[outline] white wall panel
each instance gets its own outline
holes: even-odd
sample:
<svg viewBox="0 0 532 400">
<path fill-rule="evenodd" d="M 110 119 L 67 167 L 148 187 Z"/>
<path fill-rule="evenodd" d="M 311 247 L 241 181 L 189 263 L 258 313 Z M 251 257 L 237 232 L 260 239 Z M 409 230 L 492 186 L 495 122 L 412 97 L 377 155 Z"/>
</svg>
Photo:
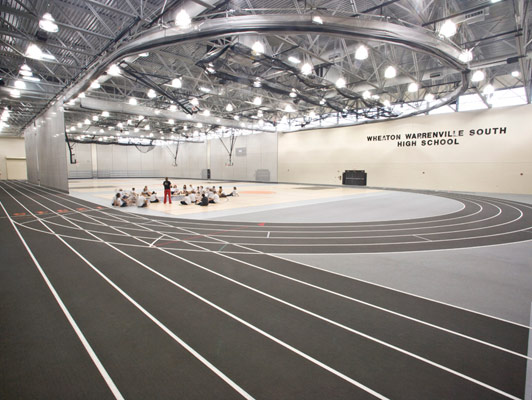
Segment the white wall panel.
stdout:
<svg viewBox="0 0 532 400">
<path fill-rule="evenodd" d="M 532 104 L 501 109 L 415 117 L 401 120 L 357 126 L 279 134 L 279 181 L 316 184 L 341 184 L 340 177 L 343 171 L 357 169 L 367 171 L 369 186 L 420 189 L 485 192 L 532 193 Z M 453 132 L 458 136 L 450 138 L 453 144 L 423 146 L 423 139 L 407 140 L 406 134 L 426 132 Z M 470 131 L 491 129 L 491 134 L 470 135 Z M 505 133 L 495 133 L 495 129 L 505 128 Z M 403 146 L 410 141 L 411 147 Z M 370 141 L 368 137 L 380 139 Z M 400 140 L 391 138 L 400 136 Z"/>
<path fill-rule="evenodd" d="M 277 135 L 270 133 L 263 133 L 254 135 L 238 136 L 234 145 L 233 162 L 233 166 L 227 166 L 229 159 L 229 155 L 227 149 L 230 149 L 230 145 L 229 138 L 224 138 L 225 148 L 219 139 L 210 141 L 211 147 L 210 162 L 213 179 L 230 180 L 241 180 L 250 181 L 263 180 L 277 182 Z M 237 149 L 242 149 L 246 155 L 239 155 Z"/>
<path fill-rule="evenodd" d="M 26 154 L 24 138 L 20 138 L 0 138 L 0 179 L 7 179 L 7 165 L 6 158 L 25 158 Z"/>
</svg>

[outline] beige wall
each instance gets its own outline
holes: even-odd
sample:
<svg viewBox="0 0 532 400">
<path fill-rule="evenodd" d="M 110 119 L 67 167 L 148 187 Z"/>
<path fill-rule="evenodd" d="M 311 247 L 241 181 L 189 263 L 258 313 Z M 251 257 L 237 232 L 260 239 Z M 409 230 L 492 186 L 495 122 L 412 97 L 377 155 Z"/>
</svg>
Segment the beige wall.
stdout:
<svg viewBox="0 0 532 400">
<path fill-rule="evenodd" d="M 26 156 L 24 138 L 0 138 L 0 179 L 7 179 L 7 167 L 6 158 L 25 158 Z"/>
<path fill-rule="evenodd" d="M 279 134 L 278 173 L 279 182 L 322 184 L 341 184 L 340 176 L 344 170 L 357 169 L 366 170 L 368 177 L 368 186 L 439 190 L 511 193 L 532 193 L 532 105 L 440 115 L 412 117 L 407 119 L 352 127 L 346 127 Z M 454 131 L 457 135 L 461 129 L 464 135 L 451 138 L 452 142 L 458 144 L 422 146 L 422 139 L 416 139 L 416 146 L 398 147 L 399 142 L 407 141 L 406 134 L 436 131 Z M 506 133 L 485 135 L 470 135 L 470 129 L 506 128 Z M 383 141 L 368 141 L 368 136 L 380 136 Z M 383 138 L 387 135 L 400 135 L 400 140 Z"/>
</svg>

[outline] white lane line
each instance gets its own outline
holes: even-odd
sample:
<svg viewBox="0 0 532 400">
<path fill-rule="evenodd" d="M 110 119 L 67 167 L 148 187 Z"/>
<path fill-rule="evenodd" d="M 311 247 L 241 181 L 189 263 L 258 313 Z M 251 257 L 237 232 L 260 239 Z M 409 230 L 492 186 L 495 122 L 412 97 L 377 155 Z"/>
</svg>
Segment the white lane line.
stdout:
<svg viewBox="0 0 532 400">
<path fill-rule="evenodd" d="M 270 238 L 270 231 L 268 231 L 267 234 L 267 238 Z"/>
<path fill-rule="evenodd" d="M 348 296 L 338 292 L 291 277 L 259 266 L 221 253 L 215 252 L 221 256 L 263 271 L 295 282 L 345 299 L 401 317 L 417 323 L 461 337 L 514 355 L 526 359 L 528 356 L 482 340 L 427 322 L 392 310 L 369 303 L 359 299 Z M 413 295 L 412 296 L 440 304 L 467 311 L 471 311 L 444 303 Z M 499 319 L 484 314 L 476 313 L 494 319 Z M 403 294 L 412 295 L 408 293 L 395 290 L 393 290 Z M 515 323 L 509 322 L 514 325 L 521 325 Z M 265 253 L 260 253 L 263 255 L 269 255 Z M 319 269 L 326 272 L 328 270 Z M 223 275 L 219 275 L 231 280 Z M 365 284 L 370 282 L 363 281 Z M 522 327 L 528 328 L 526 325 Z M 173 255 L 175 253 L 168 253 Z M 286 259 L 282 260 L 291 261 Z M 342 276 L 341 274 L 336 274 Z"/>
<path fill-rule="evenodd" d="M 240 285 L 265 296 L 301 311 L 332 324 L 379 343 L 392 348 L 397 351 L 402 352 L 413 357 L 445 370 L 460 377 L 495 391 L 510 398 L 516 399 L 515 397 L 498 389 L 470 377 L 421 357 L 375 338 L 357 331 L 331 320 L 282 300 L 241 283 L 193 262 L 168 251 L 158 248 L 164 252 L 216 275 Z M 151 270 L 152 269 L 125 253 L 124 254 L 141 265 Z M 507 352 L 513 353 L 514 352 L 493 345 L 491 346 Z M 156 271 L 151 271 L 172 282 L 170 279 Z M 228 244 L 228 242 L 213 238 L 220 242 Z M 198 234 L 195 232 L 180 228 L 191 233 Z M 520 353 L 514 353 L 518 356 L 523 357 Z M 115 249 L 120 252 L 122 250 L 117 249 Z M 236 259 L 234 260 L 241 262 L 240 260 Z M 125 235 L 131 236 L 124 232 Z"/>
<path fill-rule="evenodd" d="M 195 350 L 175 334 L 161 322 L 138 303 L 88 260 L 68 243 L 59 235 L 54 232 L 46 223 L 41 221 L 41 223 L 51 231 L 54 235 L 60 241 L 82 260 L 95 272 L 119 293 L 161 329 L 175 341 L 189 352 L 207 367 L 236 391 L 243 397 L 250 400 L 255 399 L 246 392 Z M 14 189 L 31 200 L 53 212 L 55 212 L 41 203 L 21 192 L 16 189 Z M 6 191 L 9 195 L 23 207 L 32 215 L 36 217 L 33 213 L 14 197 L 10 193 Z M 115 247 L 100 239 L 100 243 L 104 243 L 113 248 Z"/>
<path fill-rule="evenodd" d="M 477 311 L 458 306 L 404 291 L 361 279 L 339 273 L 314 266 L 301 262 L 288 259 L 277 254 L 267 253 L 258 250 L 250 249 L 240 244 L 233 244 L 248 251 L 242 252 L 226 252 L 226 254 L 260 254 L 281 259 L 288 262 L 301 265 L 345 278 L 382 288 L 399 293 L 403 294 L 450 307 L 504 322 L 513 325 L 519 326 L 528 329 L 532 329 L 532 326 L 529 326 L 512 321 L 482 313 Z M 191 251 L 211 253 L 215 253 L 213 250 L 205 249 L 201 250 L 185 249 L 176 249 L 168 248 L 168 250 Z M 503 245 L 509 245 L 507 244 L 497 244 L 499 245 L 477 246 L 467 248 L 476 248 L 489 247 Z M 345 254 L 382 254 L 382 252 L 377 253 L 342 253 Z M 424 250 L 427 251 L 447 251 L 447 249 L 437 249 L 435 250 Z M 160 221 L 163 225 L 172 226 L 163 221 Z M 406 253 L 417 253 L 420 251 L 407 251 Z M 138 247 L 138 246 L 129 244 L 124 246 Z M 318 253 L 321 255 L 327 255 L 330 253 Z M 221 242 L 225 242 L 225 241 L 218 239 L 214 239 Z M 391 252 L 394 253 L 404 253 L 406 252 Z M 75 204 L 80 204 L 73 201 L 70 201 Z M 124 245 L 120 243 L 115 243 L 118 245 Z M 38 187 L 37 188 L 42 191 L 42 188 Z M 527 206 L 528 208 L 532 208 L 532 206 Z M 191 232 L 189 229 L 187 234 Z M 186 242 L 192 245 L 192 243 Z M 61 195 L 60 197 L 64 199 Z"/>
<path fill-rule="evenodd" d="M 308 310 L 247 285 L 228 277 L 192 261 L 170 252 L 159 248 L 162 251 L 172 256 L 231 282 L 292 308 L 335 326 L 399 352 L 464 379 L 498 393 L 506 397 L 517 400 L 518 398 L 497 388 L 437 363 L 418 355 L 376 338 L 327 318 Z M 513 354 L 520 357 L 526 358 L 528 357 L 503 348 L 483 342 L 479 340 L 474 340 L 490 346 Z M 171 282 L 175 281 L 156 271 L 152 271 L 156 274 Z M 131 259 L 151 270 L 151 268 L 143 264 L 139 261 L 124 253 Z M 448 333 L 456 333 L 449 330 Z M 241 262 L 239 259 L 234 260 Z M 249 263 L 244 263 L 250 265 Z"/>
<path fill-rule="evenodd" d="M 513 325 L 522 327 L 528 329 L 532 329 L 532 326 L 528 326 L 523 324 L 490 315 L 474 310 L 433 299 L 376 283 L 328 270 L 298 261 L 287 259 L 278 254 L 266 253 L 259 250 L 250 249 L 240 244 L 232 243 L 236 246 L 247 250 L 243 252 L 226 252 L 226 254 L 260 254 L 281 259 L 288 262 L 297 264 L 331 274 L 370 285 L 386 289 L 392 291 L 450 307 L 504 322 Z M 473 248 L 478 248 L 508 245 L 515 243 L 505 243 L 495 245 L 477 246 L 455 249 L 447 249 L 423 250 L 424 251 L 438 251 L 461 250 Z M 211 253 L 215 253 L 215 251 L 207 249 L 202 250 L 184 249 L 176 249 L 168 248 L 168 250 L 191 251 Z M 396 251 L 387 253 L 399 254 L 406 253 L 417 253 L 421 251 Z M 383 254 L 382 252 L 372 253 L 341 253 L 346 255 L 369 254 Z M 146 247 L 129 244 L 115 243 L 118 245 L 136 247 Z M 159 221 L 164 225 L 174 227 L 163 221 Z M 329 253 L 315 253 L 321 255 L 329 255 Z M 532 240 L 526 240 L 518 243 L 528 242 L 532 242 Z M 226 242 L 219 239 L 214 239 L 221 242 Z M 35 187 L 43 191 L 39 186 Z M 62 196 L 57 196 L 63 199 L 66 199 Z M 75 204 L 80 204 L 73 201 L 70 201 Z M 532 209 L 532 206 L 525 206 Z M 510 233 L 519 232 L 518 230 Z M 194 243 L 186 242 L 192 245 Z M 55 202 L 58 204 L 63 204 Z"/>
<path fill-rule="evenodd" d="M 431 302 L 443 305 L 492 319 L 498 320 L 509 324 L 522 327 L 531 330 L 532 326 L 528 326 L 523 324 L 497 317 L 474 310 L 469 309 L 441 301 L 433 299 L 387 286 L 359 278 L 354 277 L 337 272 L 328 270 L 299 261 L 295 261 L 281 256 L 282 255 L 261 252 L 260 254 L 284 260 L 288 262 L 297 264 L 331 274 L 359 282 L 378 287 L 399 293 L 418 298 Z M 352 253 L 356 255 L 360 253 Z"/>
<path fill-rule="evenodd" d="M 124 398 L 89 343 L 81 330 L 65 305 L 36 258 L 13 221 L 8 214 L 2 203 L 0 201 L 0 205 L 8 217 L 10 222 L 25 248 L 49 289 L 73 329 L 99 372 L 116 399 L 123 400 Z M 4 191 L 6 190 L 2 187 Z"/>
<path fill-rule="evenodd" d="M 167 235 L 162 235 L 160 236 L 148 245 L 150 246 L 148 247 L 153 247 L 155 243 L 161 239 L 162 238 L 166 236 Z"/>
<path fill-rule="evenodd" d="M 101 242 L 106 244 L 112 248 L 151 272 L 207 304 L 251 329 L 259 333 L 282 346 L 333 374 L 341 378 L 380 399 L 387 399 L 386 397 L 366 386 L 342 373 L 277 338 L 224 309 L 174 281 L 133 257 L 119 249 L 100 239 Z M 94 269 L 103 277 L 106 276 L 98 270 L 87 260 L 67 243 L 63 241 L 68 247 Z M 166 253 L 211 272 L 213 272 L 208 269 L 190 261 L 163 250 Z M 22 194 L 32 200 L 42 205 L 34 199 L 19 191 Z M 125 235 L 134 238 L 125 232 L 122 233 Z M 226 280 L 231 278 L 224 277 Z M 118 231 L 120 229 L 114 228 Z"/>
<path fill-rule="evenodd" d="M 431 240 L 423 237 L 419 235 L 411 235 L 413 236 L 423 240 L 431 242 Z"/>
<path fill-rule="evenodd" d="M 490 228 L 501 226 L 514 222 L 523 216 L 522 211 L 506 203 L 502 203 L 519 211 L 521 215 L 516 219 L 505 223 L 493 225 L 487 227 L 475 228 L 457 231 L 451 231 L 432 233 L 425 233 L 425 235 L 434 235 L 470 231 L 484 230 Z M 391 231 L 402 231 L 410 229 L 415 229 L 434 228 L 433 225 L 428 227 L 408 228 L 381 230 L 330 231 L 325 231 L 329 233 L 341 232 L 340 233 Z M 499 210 L 498 213 L 490 217 L 479 220 L 473 221 L 473 224 L 495 218 L 502 213 L 501 208 L 491 202 L 491 198 L 487 200 L 483 199 L 483 201 Z M 365 244 L 338 244 L 317 243 L 313 244 L 301 244 L 296 246 L 316 246 L 325 245 L 334 247 L 347 246 L 362 246 Z M 331 240 L 336 239 L 365 238 L 379 238 L 379 236 L 361 236 L 360 237 L 348 236 L 332 237 L 328 236 L 324 238 Z M 292 244 L 273 244 L 247 243 L 248 242 L 239 244 L 250 246 L 258 245 L 271 246 L 281 246 L 285 247 L 292 246 Z M 381 245 L 410 244 L 416 242 L 398 242 L 396 243 L 388 243 L 366 244 L 369 245 Z M 464 199 L 478 206 L 479 210 L 469 216 L 482 212 L 483 206 L 470 199 Z M 472 222 L 466 222 L 462 223 L 436 226 L 437 227 L 448 227 L 469 224 Z M 296 239 L 321 239 L 324 237 L 315 236 L 311 237 L 296 237 Z M 381 237 L 401 237 L 405 236 L 410 237 L 413 235 L 407 235 L 380 236 Z M 219 237 L 241 237 L 243 236 L 215 235 Z M 478 236 L 466 237 L 465 239 L 488 237 L 486 236 Z M 446 239 L 440 240 L 436 239 L 435 241 L 452 241 L 460 239 Z M 257 230 L 239 230 L 242 232 L 257 232 Z M 293 239 L 294 237 L 281 237 L 275 239 Z M 293 232 L 297 233 L 302 231 L 277 231 L 280 232 Z M 505 235 L 506 233 L 487 236 L 494 236 Z M 314 232 L 325 233 L 322 231 L 309 231 Z M 63 196 L 60 197 L 68 201 L 70 201 Z M 438 221 L 428 221 L 427 223 L 432 223 Z M 145 218 L 143 215 L 136 219 Z M 206 243 L 199 240 L 197 243 Z M 411 223 L 404 223 L 403 225 L 407 225 Z M 377 226 L 386 226 L 384 225 L 374 225 Z M 173 228 L 179 228 L 179 225 Z M 205 233 L 200 235 L 206 236 Z M 203 229 L 206 230 L 213 230 L 211 229 Z"/>
</svg>

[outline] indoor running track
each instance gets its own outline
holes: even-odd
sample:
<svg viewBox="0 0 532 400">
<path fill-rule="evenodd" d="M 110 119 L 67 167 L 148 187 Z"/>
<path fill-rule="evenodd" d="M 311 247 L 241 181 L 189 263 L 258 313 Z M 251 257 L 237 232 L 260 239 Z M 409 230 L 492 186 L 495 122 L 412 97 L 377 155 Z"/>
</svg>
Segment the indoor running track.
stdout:
<svg viewBox="0 0 532 400">
<path fill-rule="evenodd" d="M 443 216 L 404 221 L 333 224 L 250 224 L 146 217 L 96 205 L 21 181 L 0 183 L 2 258 L 1 276 L 2 310 L 0 361 L 1 399 L 115 399 L 220 399 L 245 398 L 268 399 L 523 399 L 527 357 L 528 327 L 289 261 L 269 253 L 363 253 L 434 250 L 502 244 L 532 239 L 532 209 L 527 205 L 505 200 L 450 194 L 444 194 L 464 204 L 460 211 Z"/>
</svg>

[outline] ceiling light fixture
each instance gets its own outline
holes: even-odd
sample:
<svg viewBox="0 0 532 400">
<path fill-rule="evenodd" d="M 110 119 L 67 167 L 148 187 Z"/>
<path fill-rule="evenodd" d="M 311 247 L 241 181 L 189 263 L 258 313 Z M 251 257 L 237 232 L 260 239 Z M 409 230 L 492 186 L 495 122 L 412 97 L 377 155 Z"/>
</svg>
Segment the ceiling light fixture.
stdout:
<svg viewBox="0 0 532 400">
<path fill-rule="evenodd" d="M 295 112 L 295 109 L 289 104 L 287 104 L 284 109 L 284 111 L 288 113 Z"/>
<path fill-rule="evenodd" d="M 177 88 L 181 88 L 182 86 L 182 82 L 180 78 L 176 78 L 172 80 L 171 85 L 172 87 Z"/>
<path fill-rule="evenodd" d="M 16 98 L 20 98 L 20 90 L 16 89 L 11 89 L 10 93 L 11 97 Z"/>
<path fill-rule="evenodd" d="M 307 62 L 308 63 L 304 63 L 301 68 L 301 73 L 304 75 L 309 75 L 312 73 L 313 69 L 313 68 L 311 64 Z"/>
<path fill-rule="evenodd" d="M 511 73 L 512 77 L 517 78 L 520 76 L 520 72 L 516 70 Z"/>
<path fill-rule="evenodd" d="M 435 97 L 432 93 L 427 93 L 424 99 L 425 99 L 425 101 L 430 103 L 430 102 L 434 101 Z"/>
<path fill-rule="evenodd" d="M 136 106 L 138 103 L 137 99 L 133 97 L 131 97 L 128 102 L 131 105 Z"/>
<path fill-rule="evenodd" d="M 226 109 L 227 112 L 232 112 L 234 108 L 232 104 L 228 103 L 230 104 L 227 104 L 225 109 Z"/>
<path fill-rule="evenodd" d="M 408 88 L 408 92 L 413 93 L 417 92 L 419 89 L 419 85 L 415 82 L 413 82 L 409 84 Z"/>
<path fill-rule="evenodd" d="M 56 24 L 54 19 L 50 13 L 45 13 L 42 17 L 39 22 L 39 27 L 45 31 L 49 32 L 54 33 L 58 32 L 59 29 L 57 24 Z"/>
<path fill-rule="evenodd" d="M 473 60 L 473 55 L 472 50 L 468 49 L 470 50 L 463 50 L 459 57 L 458 57 L 461 62 L 466 63 L 467 63 Z"/>
<path fill-rule="evenodd" d="M 41 60 L 43 59 L 43 53 L 39 46 L 36 46 L 38 45 L 31 43 L 27 48 L 25 55 L 30 58 Z"/>
<path fill-rule="evenodd" d="M 368 99 L 371 98 L 371 94 L 370 92 L 366 90 L 367 91 L 363 92 L 363 97 L 364 99 Z"/>
<path fill-rule="evenodd" d="M 449 38 L 455 35 L 457 31 L 457 27 L 455 23 L 452 20 L 448 19 L 441 26 L 439 32 L 440 35 L 444 37 Z"/>
<path fill-rule="evenodd" d="M 301 60 L 298 58 L 294 56 L 289 56 L 288 59 L 288 61 L 294 64 L 298 64 L 301 63 Z"/>
<path fill-rule="evenodd" d="M 187 11 L 182 9 L 176 14 L 175 21 L 176 26 L 177 26 L 182 29 L 187 28 L 190 26 L 192 21 L 191 18 L 187 12 Z"/>
<path fill-rule="evenodd" d="M 252 50 L 255 55 L 259 55 L 264 53 L 265 49 L 263 43 L 259 41 L 256 41 L 252 46 Z"/>
<path fill-rule="evenodd" d="M 23 76 L 28 77 L 33 75 L 31 69 L 27 64 L 23 64 L 20 68 L 19 74 Z"/>
<path fill-rule="evenodd" d="M 115 64 L 111 64 L 107 70 L 107 73 L 112 76 L 117 76 L 121 75 L 121 71 L 119 66 Z"/>
<path fill-rule="evenodd" d="M 158 95 L 157 94 L 154 89 L 149 89 L 147 93 L 148 98 L 154 98 Z"/>
<path fill-rule="evenodd" d="M 385 71 L 384 74 L 385 78 L 387 79 L 391 79 L 396 77 L 397 73 L 396 68 L 392 66 L 388 66 Z"/>
<path fill-rule="evenodd" d="M 209 117 L 211 113 L 210 114 L 210 110 L 206 109 L 203 111 L 203 115 L 207 117 Z"/>
<path fill-rule="evenodd" d="M 289 96 L 293 98 L 297 97 L 297 94 L 294 88 L 293 88 L 289 94 Z"/>
<path fill-rule="evenodd" d="M 177 111 L 177 106 L 173 104 L 171 106 L 170 104 L 169 111 L 173 112 Z"/>
<path fill-rule="evenodd" d="M 92 82 L 90 86 L 91 89 L 99 89 L 101 87 L 100 83 L 96 80 Z"/>
<path fill-rule="evenodd" d="M 345 88 L 346 86 L 346 81 L 343 77 L 339 77 L 335 84 L 337 88 Z"/>
<path fill-rule="evenodd" d="M 195 98 L 191 98 L 190 101 L 190 102 L 193 106 L 198 107 L 199 105 L 199 101 L 198 99 L 194 97 Z"/>
<path fill-rule="evenodd" d="M 362 45 L 360 45 L 357 49 L 355 53 L 355 59 L 359 60 L 363 60 L 367 59 L 369 55 L 368 53 L 368 49 L 366 46 Z"/>
<path fill-rule="evenodd" d="M 14 83 L 14 87 L 17 89 L 21 89 L 22 90 L 26 89 L 26 85 L 24 81 L 20 80 L 16 80 Z"/>
<path fill-rule="evenodd" d="M 110 113 L 107 111 L 103 111 L 101 115 L 102 115 L 102 117 L 106 118 L 110 116 Z"/>
<path fill-rule="evenodd" d="M 142 58 L 148 57 L 150 53 L 148 52 L 143 52 L 145 53 L 141 53 L 140 52 L 139 57 L 144 57 Z"/>
<path fill-rule="evenodd" d="M 323 19 L 319 16 L 313 16 L 312 18 L 312 22 L 316 23 L 317 24 L 321 24 L 319 25 L 323 24 Z"/>
<path fill-rule="evenodd" d="M 262 102 L 262 98 L 258 96 L 253 99 L 253 104 L 256 106 L 261 106 Z"/>
<path fill-rule="evenodd" d="M 483 71 L 482 70 L 478 70 L 474 72 L 471 78 L 471 81 L 474 82 L 479 82 L 485 79 L 485 75 Z"/>
</svg>

